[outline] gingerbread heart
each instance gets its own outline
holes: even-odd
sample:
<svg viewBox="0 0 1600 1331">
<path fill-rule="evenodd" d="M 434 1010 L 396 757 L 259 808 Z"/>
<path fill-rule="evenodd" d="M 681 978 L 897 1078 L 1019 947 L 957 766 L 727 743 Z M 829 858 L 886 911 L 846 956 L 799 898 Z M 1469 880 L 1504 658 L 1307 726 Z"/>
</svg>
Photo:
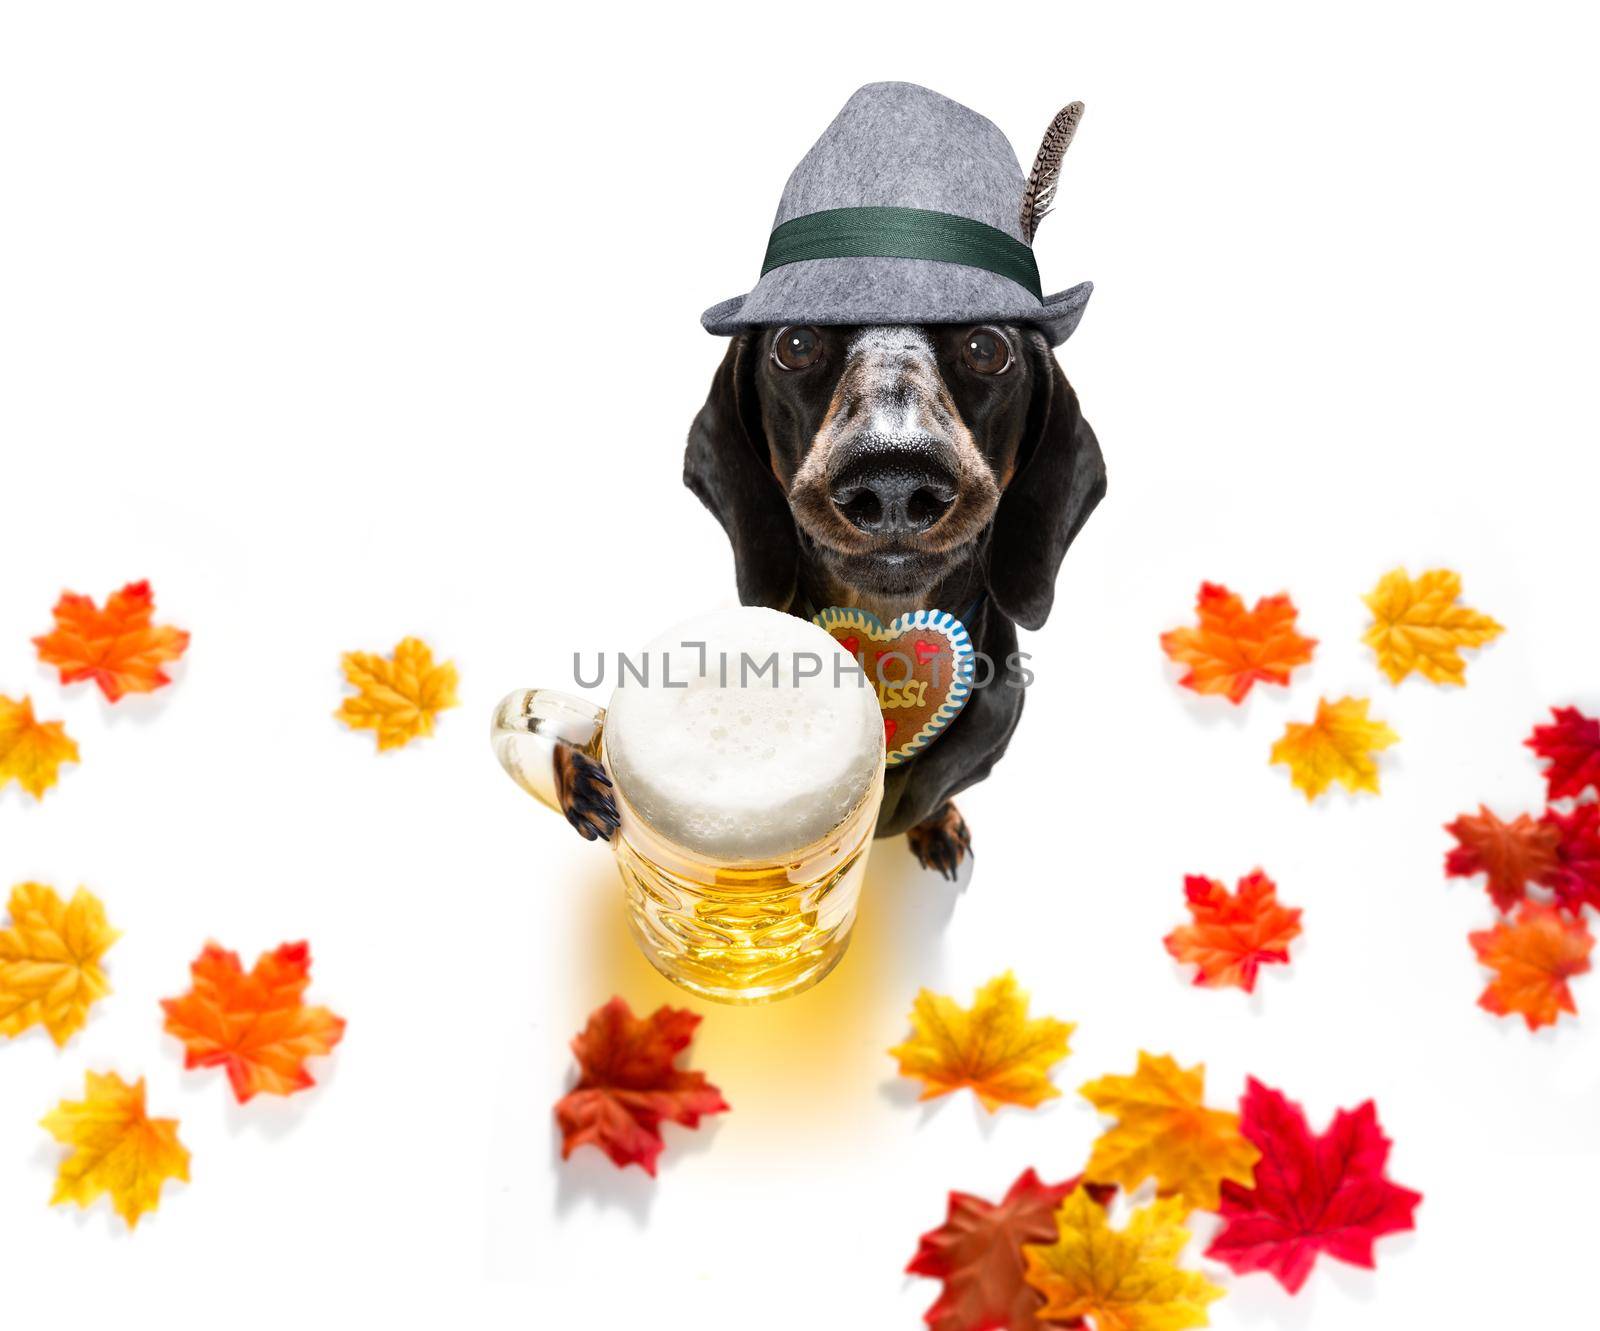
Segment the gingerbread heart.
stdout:
<svg viewBox="0 0 1600 1331">
<path fill-rule="evenodd" d="M 876 691 L 884 718 L 887 766 L 895 767 L 924 749 L 959 713 L 970 695 L 975 664 L 970 638 L 962 622 L 944 611 L 916 611 L 900 616 L 886 627 L 876 616 L 856 608 L 828 607 L 815 614 L 812 621 L 832 636 L 858 661 Z"/>
</svg>

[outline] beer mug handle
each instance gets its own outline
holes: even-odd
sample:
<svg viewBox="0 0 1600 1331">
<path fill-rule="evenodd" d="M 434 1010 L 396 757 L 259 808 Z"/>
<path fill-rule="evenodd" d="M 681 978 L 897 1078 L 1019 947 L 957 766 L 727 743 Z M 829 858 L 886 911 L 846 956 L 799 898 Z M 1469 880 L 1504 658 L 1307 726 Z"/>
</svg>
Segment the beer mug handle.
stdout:
<svg viewBox="0 0 1600 1331">
<path fill-rule="evenodd" d="M 490 738 L 502 768 L 523 789 L 555 812 L 562 812 L 556 788 L 555 760 L 561 748 L 575 749 L 599 763 L 605 710 L 578 698 L 549 689 L 525 689 L 508 694 L 495 709 Z"/>
</svg>

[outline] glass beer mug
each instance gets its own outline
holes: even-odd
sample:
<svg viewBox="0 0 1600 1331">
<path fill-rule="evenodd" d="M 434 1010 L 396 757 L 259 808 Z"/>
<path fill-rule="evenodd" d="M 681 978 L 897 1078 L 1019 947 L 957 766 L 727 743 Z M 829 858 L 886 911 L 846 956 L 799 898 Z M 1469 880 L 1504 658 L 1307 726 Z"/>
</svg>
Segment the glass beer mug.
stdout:
<svg viewBox="0 0 1600 1331">
<path fill-rule="evenodd" d="M 668 980 L 705 997 L 731 1003 L 758 1003 L 800 992 L 827 975 L 846 950 L 883 791 L 884 731 L 875 693 L 854 660 L 822 628 L 782 612 L 746 607 L 694 619 L 661 636 L 639 657 L 618 657 L 616 686 L 606 710 L 549 689 L 522 690 L 508 695 L 496 710 L 491 737 L 503 769 L 525 790 L 557 810 L 556 762 L 564 745 L 605 766 L 620 820 L 611 842 L 623 883 L 630 930 L 650 961 Z"/>
</svg>

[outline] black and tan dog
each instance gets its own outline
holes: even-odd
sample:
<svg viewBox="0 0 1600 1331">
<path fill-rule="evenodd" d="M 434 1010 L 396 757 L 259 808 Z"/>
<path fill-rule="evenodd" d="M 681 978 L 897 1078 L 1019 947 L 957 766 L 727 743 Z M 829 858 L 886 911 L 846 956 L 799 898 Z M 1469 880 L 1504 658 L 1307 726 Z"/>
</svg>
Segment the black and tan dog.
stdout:
<svg viewBox="0 0 1600 1331">
<path fill-rule="evenodd" d="M 689 435 L 684 480 L 720 521 L 732 543 L 740 601 L 806 614 L 828 605 L 859 606 L 886 622 L 913 609 L 937 608 L 963 615 L 975 650 L 994 662 L 993 676 L 930 748 L 889 772 L 877 835 L 906 833 L 918 860 L 953 877 L 971 842 L 951 797 L 985 777 L 1009 744 L 1022 708 L 1015 625 L 1037 630 L 1050 614 L 1057 570 L 1074 536 L 1106 490 L 1105 470 L 1098 442 L 1044 337 L 1026 326 L 919 326 L 765 328 L 734 336 Z"/>
</svg>

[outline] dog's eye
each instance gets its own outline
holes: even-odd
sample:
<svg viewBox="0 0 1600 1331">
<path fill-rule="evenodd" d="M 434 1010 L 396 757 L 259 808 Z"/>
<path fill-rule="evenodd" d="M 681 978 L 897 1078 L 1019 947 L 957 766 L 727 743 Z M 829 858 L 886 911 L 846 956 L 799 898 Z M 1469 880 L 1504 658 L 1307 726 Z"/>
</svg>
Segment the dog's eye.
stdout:
<svg viewBox="0 0 1600 1331">
<path fill-rule="evenodd" d="M 778 331 L 773 348 L 773 355 L 778 364 L 785 369 L 798 370 L 810 367 L 822 357 L 822 340 L 816 329 L 809 326 L 785 326 Z"/>
<path fill-rule="evenodd" d="M 967 366 L 977 373 L 984 375 L 996 375 L 1007 369 L 1011 360 L 1011 353 L 1008 341 L 1000 331 L 990 328 L 975 328 L 964 337 L 961 353 Z"/>
</svg>

